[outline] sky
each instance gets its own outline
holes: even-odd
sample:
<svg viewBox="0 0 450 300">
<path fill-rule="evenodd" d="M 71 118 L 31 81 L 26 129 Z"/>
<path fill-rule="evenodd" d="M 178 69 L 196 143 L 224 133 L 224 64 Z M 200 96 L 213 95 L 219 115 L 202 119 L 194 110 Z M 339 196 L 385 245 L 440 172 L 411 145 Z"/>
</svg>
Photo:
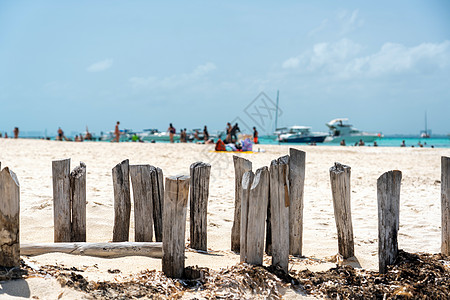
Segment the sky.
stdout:
<svg viewBox="0 0 450 300">
<path fill-rule="evenodd" d="M 279 90 L 277 126 L 310 125 L 314 131 L 327 131 L 325 124 L 335 118 L 348 118 L 353 125 L 362 130 L 387 134 L 417 134 L 424 129 L 426 111 L 429 129 L 435 134 L 450 134 L 450 1 L 245 1 L 45 1 L 0 0 L 0 131 L 9 132 L 17 125 L 22 132 L 41 131 L 54 136 L 59 126 L 66 132 L 84 132 L 87 125 L 91 132 L 111 131 L 118 120 L 122 127 L 138 131 L 148 128 L 157 128 L 165 132 L 170 122 L 177 128 L 201 128 L 206 124 L 211 131 L 225 128 L 226 122 L 240 122 L 242 131 L 249 131 L 254 125 L 263 133 L 270 133 L 275 127 L 274 109 Z"/>
</svg>

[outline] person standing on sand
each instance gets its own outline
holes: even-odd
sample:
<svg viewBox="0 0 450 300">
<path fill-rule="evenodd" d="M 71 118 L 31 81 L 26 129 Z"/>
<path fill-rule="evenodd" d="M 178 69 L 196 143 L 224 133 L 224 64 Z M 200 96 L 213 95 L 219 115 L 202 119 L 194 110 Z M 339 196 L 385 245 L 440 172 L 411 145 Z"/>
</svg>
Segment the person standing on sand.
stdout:
<svg viewBox="0 0 450 300">
<path fill-rule="evenodd" d="M 13 132 L 14 134 L 14 138 L 17 139 L 19 135 L 19 128 L 17 127 L 15 127 Z"/>
<path fill-rule="evenodd" d="M 174 136 L 176 132 L 176 130 L 173 126 L 171 122 L 168 129 L 170 141 L 170 143 L 174 143 Z"/>
<path fill-rule="evenodd" d="M 226 137 L 225 142 L 226 144 L 231 143 L 231 133 L 232 127 L 230 123 L 228 121 L 226 129 Z"/>
<path fill-rule="evenodd" d="M 63 141 L 64 134 L 63 130 L 59 127 L 57 133 L 58 133 L 57 140 L 62 141 Z"/>
<path fill-rule="evenodd" d="M 258 144 L 258 130 L 257 132 L 256 127 L 253 127 L 254 132 L 253 133 L 253 138 L 254 144 Z"/>
<path fill-rule="evenodd" d="M 114 135 L 115 133 L 115 137 L 112 142 L 119 142 L 120 140 L 120 132 L 119 127 L 120 123 L 118 120 L 115 127 Z"/>
<path fill-rule="evenodd" d="M 204 136 L 204 140 L 205 142 L 209 140 L 209 134 L 207 128 L 207 127 L 205 124 L 203 132 Z"/>
</svg>

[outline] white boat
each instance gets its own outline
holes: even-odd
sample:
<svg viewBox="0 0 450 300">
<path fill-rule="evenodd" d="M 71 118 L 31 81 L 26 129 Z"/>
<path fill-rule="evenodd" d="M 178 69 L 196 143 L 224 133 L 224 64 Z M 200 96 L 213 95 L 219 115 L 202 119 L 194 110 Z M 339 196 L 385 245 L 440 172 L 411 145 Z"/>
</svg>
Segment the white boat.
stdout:
<svg viewBox="0 0 450 300">
<path fill-rule="evenodd" d="M 370 133 L 361 131 L 355 128 L 349 123 L 347 118 L 339 118 L 333 120 L 326 124 L 330 131 L 330 135 L 325 140 L 326 143 L 340 143 L 343 139 L 347 145 L 351 145 L 357 143 L 361 140 L 365 143 L 370 143 L 382 137 L 382 133 Z"/>
<path fill-rule="evenodd" d="M 322 143 L 328 135 L 327 133 L 315 132 L 311 132 L 311 127 L 305 126 L 290 126 L 286 132 L 280 132 L 278 139 L 279 142 L 296 143 Z"/>
<path fill-rule="evenodd" d="M 144 129 L 142 133 L 138 133 L 138 136 L 144 141 L 148 141 L 153 142 L 151 141 L 160 142 L 170 142 L 170 135 L 168 131 L 164 132 L 160 132 L 156 129 Z M 180 135 L 181 134 L 178 133 L 174 134 L 174 140 L 175 142 L 180 140 Z"/>
</svg>

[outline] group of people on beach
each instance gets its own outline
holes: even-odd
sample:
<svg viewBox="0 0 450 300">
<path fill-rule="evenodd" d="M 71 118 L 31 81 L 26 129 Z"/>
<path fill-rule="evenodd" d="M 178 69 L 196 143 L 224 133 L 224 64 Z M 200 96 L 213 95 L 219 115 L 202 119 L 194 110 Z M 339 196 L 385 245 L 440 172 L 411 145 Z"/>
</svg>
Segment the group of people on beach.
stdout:
<svg viewBox="0 0 450 300">
<path fill-rule="evenodd" d="M 19 128 L 17 127 L 15 127 L 13 131 L 14 137 L 16 140 L 19 136 Z M 4 138 L 8 138 L 8 135 L 6 131 L 4 134 Z M 2 137 L 2 133 L 0 131 L 0 138 Z"/>
</svg>

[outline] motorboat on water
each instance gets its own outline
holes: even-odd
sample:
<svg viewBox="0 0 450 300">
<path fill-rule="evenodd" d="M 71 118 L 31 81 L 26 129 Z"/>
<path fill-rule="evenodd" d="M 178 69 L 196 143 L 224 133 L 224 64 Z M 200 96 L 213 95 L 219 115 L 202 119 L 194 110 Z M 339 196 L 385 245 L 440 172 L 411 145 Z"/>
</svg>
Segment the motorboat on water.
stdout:
<svg viewBox="0 0 450 300">
<path fill-rule="evenodd" d="M 170 135 L 168 131 L 165 132 L 161 132 L 156 129 L 143 129 L 143 132 L 139 133 L 138 132 L 138 136 L 144 141 L 157 142 L 170 142 Z M 175 142 L 180 140 L 180 135 L 181 134 L 178 133 L 174 134 L 174 140 Z"/>
<path fill-rule="evenodd" d="M 353 144 L 358 142 L 361 140 L 365 143 L 370 143 L 382 137 L 382 133 L 370 133 L 361 131 L 355 128 L 349 123 L 347 118 L 340 118 L 332 120 L 326 124 L 330 131 L 330 135 L 325 140 L 325 142 L 332 143 L 341 143 L 343 139 L 347 144 Z"/>
<path fill-rule="evenodd" d="M 284 143 L 284 142 L 289 143 L 322 143 L 328 135 L 327 133 L 315 132 L 311 132 L 311 127 L 305 126 L 291 126 L 285 131 L 279 131 L 278 141 Z"/>
</svg>

